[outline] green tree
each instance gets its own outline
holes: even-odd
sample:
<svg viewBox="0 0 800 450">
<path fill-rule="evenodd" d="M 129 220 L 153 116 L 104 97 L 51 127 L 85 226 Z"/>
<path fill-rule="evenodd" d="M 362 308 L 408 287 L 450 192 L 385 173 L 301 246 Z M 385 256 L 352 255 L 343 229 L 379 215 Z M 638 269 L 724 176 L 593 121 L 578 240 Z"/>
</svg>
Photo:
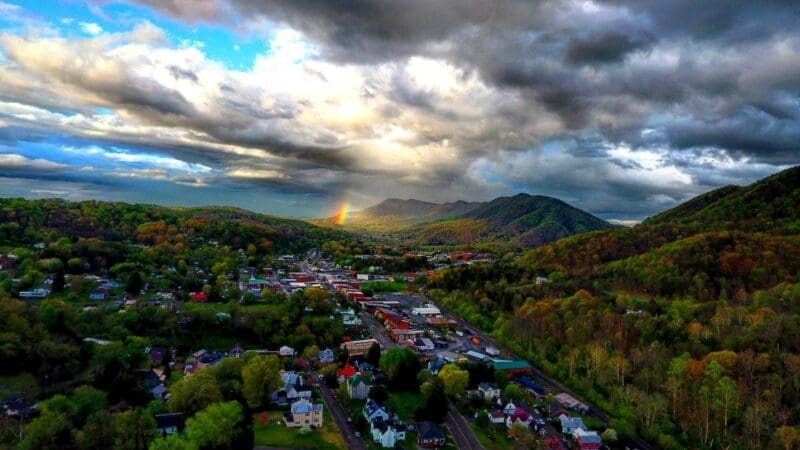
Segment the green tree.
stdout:
<svg viewBox="0 0 800 450">
<path fill-rule="evenodd" d="M 243 430 L 243 411 L 241 406 L 238 402 L 232 401 L 224 403 L 214 404 L 196 414 L 187 420 L 186 433 L 188 438 L 202 448 L 228 449 L 233 447 Z"/>
<path fill-rule="evenodd" d="M 113 448 L 116 433 L 114 416 L 105 411 L 100 411 L 89 416 L 84 427 L 76 434 L 76 443 L 79 448 L 90 449 L 108 449 Z"/>
<path fill-rule="evenodd" d="M 143 450 L 147 448 L 148 444 L 156 435 L 156 425 L 154 417 L 146 409 L 138 408 L 134 410 L 121 413 L 114 416 L 114 427 L 116 431 L 115 450 Z"/>
<path fill-rule="evenodd" d="M 246 363 L 242 370 L 243 392 L 243 397 L 252 408 L 256 408 L 261 406 L 266 396 L 279 387 L 280 383 L 280 362 L 275 355 L 255 355 Z"/>
<path fill-rule="evenodd" d="M 490 418 L 489 415 L 486 410 L 480 410 L 476 415 L 476 423 L 479 427 L 483 428 L 487 428 L 490 422 Z"/>
<path fill-rule="evenodd" d="M 443 382 L 446 395 L 452 398 L 459 394 L 462 394 L 467 388 L 469 381 L 469 373 L 465 370 L 460 369 L 458 365 L 450 363 L 452 364 L 447 364 L 439 371 L 438 376 Z"/>
<path fill-rule="evenodd" d="M 190 414 L 200 410 L 212 404 L 222 400 L 222 395 L 220 387 L 216 379 L 209 368 L 204 368 L 182 379 L 170 387 L 170 395 L 169 406 L 170 410 L 183 412 Z"/>
<path fill-rule="evenodd" d="M 149 450 L 199 450 L 197 443 L 179 434 L 174 434 L 172 435 L 158 438 L 152 441 L 149 446 Z"/>
<path fill-rule="evenodd" d="M 137 270 L 132 272 L 129 276 L 125 286 L 125 291 L 132 295 L 138 295 L 144 286 L 144 282 L 141 273 Z"/>
<path fill-rule="evenodd" d="M 512 383 L 508 383 L 503 392 L 505 397 L 509 400 L 516 401 L 520 400 L 522 398 L 523 392 L 519 385 Z"/>
<path fill-rule="evenodd" d="M 71 446 L 72 440 L 72 428 L 68 420 L 64 414 L 50 412 L 45 410 L 42 414 L 25 427 L 25 436 L 18 446 L 19 450 L 56 450 Z"/>
<path fill-rule="evenodd" d="M 495 371 L 494 378 L 495 382 L 498 386 L 501 389 L 505 389 L 505 388 L 509 381 L 508 378 L 507 374 L 503 371 Z"/>
<path fill-rule="evenodd" d="M 380 345 L 374 342 L 368 349 L 365 355 L 365 360 L 374 366 L 378 366 L 380 362 L 381 356 L 381 352 Z"/>
<path fill-rule="evenodd" d="M 402 348 L 396 347 L 388 350 L 383 354 L 380 360 L 379 366 L 387 375 L 389 383 L 389 387 L 395 390 L 406 391 L 412 391 L 417 389 L 417 376 L 422 368 L 421 363 L 417 354 L 407 348 Z"/>
<path fill-rule="evenodd" d="M 437 422 L 441 422 L 447 414 L 449 402 L 445 390 L 444 384 L 439 377 L 435 377 L 423 385 L 419 388 L 423 396 L 423 407 L 417 413 L 418 418 L 426 420 L 432 420 Z"/>
</svg>

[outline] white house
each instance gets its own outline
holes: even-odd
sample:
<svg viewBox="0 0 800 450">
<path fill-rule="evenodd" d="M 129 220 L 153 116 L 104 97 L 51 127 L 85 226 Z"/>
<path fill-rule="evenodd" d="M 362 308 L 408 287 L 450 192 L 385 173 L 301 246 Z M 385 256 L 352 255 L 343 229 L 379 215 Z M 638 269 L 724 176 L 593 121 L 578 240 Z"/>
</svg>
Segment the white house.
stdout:
<svg viewBox="0 0 800 450">
<path fill-rule="evenodd" d="M 363 408 L 363 414 L 366 420 L 371 423 L 376 420 L 388 421 L 390 418 L 389 414 L 380 404 L 369 398 Z"/>
<path fill-rule="evenodd" d="M 513 415 L 516 411 L 517 407 L 514 405 L 512 401 L 510 401 L 504 406 L 503 411 L 503 413 L 508 416 Z"/>
<path fill-rule="evenodd" d="M 405 431 L 402 426 L 402 424 L 394 424 L 381 420 L 377 420 L 370 423 L 370 429 L 374 442 L 378 443 L 385 448 L 394 448 L 397 442 L 399 442 L 405 439 Z"/>
<path fill-rule="evenodd" d="M 483 382 L 479 384 L 478 389 L 479 392 L 485 400 L 493 400 L 500 396 L 500 389 L 496 384 L 492 383 Z"/>
<path fill-rule="evenodd" d="M 283 357 L 288 357 L 295 356 L 296 352 L 294 349 L 288 346 L 281 346 L 279 350 L 279 355 Z"/>
</svg>

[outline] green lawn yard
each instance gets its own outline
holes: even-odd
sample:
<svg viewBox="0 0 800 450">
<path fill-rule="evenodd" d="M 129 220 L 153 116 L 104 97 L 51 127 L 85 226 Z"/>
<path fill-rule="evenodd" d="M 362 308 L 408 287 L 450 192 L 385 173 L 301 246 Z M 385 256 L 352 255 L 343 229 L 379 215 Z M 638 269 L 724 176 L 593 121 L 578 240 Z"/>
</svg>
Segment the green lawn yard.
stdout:
<svg viewBox="0 0 800 450">
<path fill-rule="evenodd" d="M 345 450 L 347 447 L 327 409 L 323 413 L 323 426 L 306 434 L 301 433 L 300 428 L 288 428 L 282 423 L 282 411 L 268 411 L 270 421 L 264 425 L 259 424 L 259 413 L 255 414 L 254 421 L 254 443 L 258 446 L 268 446 L 288 448 L 312 448 L 322 450 Z"/>
</svg>

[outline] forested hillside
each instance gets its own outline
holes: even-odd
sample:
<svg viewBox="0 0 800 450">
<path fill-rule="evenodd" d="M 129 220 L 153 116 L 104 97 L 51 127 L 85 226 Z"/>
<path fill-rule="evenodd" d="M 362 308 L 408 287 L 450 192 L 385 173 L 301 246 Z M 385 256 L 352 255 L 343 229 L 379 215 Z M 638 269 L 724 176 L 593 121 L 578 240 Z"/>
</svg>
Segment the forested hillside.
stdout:
<svg viewBox="0 0 800 450">
<path fill-rule="evenodd" d="M 539 246 L 567 236 L 597 230 L 613 228 L 610 224 L 590 214 L 573 207 L 556 198 L 518 194 L 510 197 L 501 197 L 485 203 L 470 203 L 461 201 L 441 204 L 410 200 L 389 199 L 363 211 L 352 214 L 341 228 L 357 232 L 380 232 L 385 236 L 405 243 L 411 246 L 425 245 L 446 246 L 481 243 L 492 244 L 505 249 L 519 249 Z M 322 219 L 311 222 L 324 226 L 333 226 L 331 219 Z"/>
<path fill-rule="evenodd" d="M 318 228 L 303 222 L 275 218 L 231 208 L 172 208 L 116 203 L 5 199 L 0 200 L 0 399 L 4 408 L 0 428 L 0 447 L 28 449 L 57 448 L 139 449 L 158 444 L 155 415 L 173 412 L 195 415 L 185 424 L 195 440 L 227 443 L 202 448 L 253 448 L 251 407 L 260 407 L 277 383 L 279 368 L 294 368 L 293 357 L 279 364 L 277 357 L 249 354 L 242 359 L 228 358 L 213 367 L 200 368 L 193 352 L 206 348 L 216 361 L 235 347 L 276 349 L 288 345 L 302 355 L 312 355 L 340 343 L 345 332 L 341 320 L 331 320 L 334 302 L 329 292 L 314 287 L 288 295 L 268 288 L 257 293 L 239 288 L 240 275 L 263 277 L 264 269 L 290 269 L 279 255 L 323 247 L 329 238 L 348 239 L 342 232 Z M 199 421 L 207 414 L 215 413 L 217 407 L 227 410 L 213 428 Z M 169 402 L 152 389 L 160 384 L 170 386 Z M 45 291 L 42 297 L 24 299 L 23 292 Z M 157 368 L 163 379 L 151 377 L 151 368 Z M 158 448 L 175 448 L 176 443 L 162 442 Z M 195 373 L 182 383 L 185 374 Z"/>
<path fill-rule="evenodd" d="M 447 270 L 429 285 L 431 296 L 444 302 L 555 377 L 562 380 L 617 418 L 612 425 L 623 434 L 635 431 L 664 448 L 750 448 L 783 445 L 797 429 L 785 426 L 800 420 L 800 234 L 800 169 L 793 168 L 746 187 L 728 187 L 711 192 L 632 228 L 601 231 L 574 236 L 530 251 L 516 261 Z M 549 281 L 536 283 L 536 276 L 546 276 Z"/>
</svg>

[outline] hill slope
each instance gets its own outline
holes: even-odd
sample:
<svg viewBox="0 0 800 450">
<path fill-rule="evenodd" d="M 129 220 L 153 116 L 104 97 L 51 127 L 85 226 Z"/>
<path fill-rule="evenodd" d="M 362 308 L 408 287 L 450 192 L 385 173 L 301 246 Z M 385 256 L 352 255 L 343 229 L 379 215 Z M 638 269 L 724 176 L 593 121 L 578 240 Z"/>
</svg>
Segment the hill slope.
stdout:
<svg viewBox="0 0 800 450">
<path fill-rule="evenodd" d="M 118 203 L 95 201 L 72 202 L 52 199 L 42 200 L 28 200 L 16 198 L 0 199 L 0 242 L 33 243 L 54 231 L 73 240 L 95 238 L 106 241 L 151 243 L 153 236 L 165 234 L 172 240 L 176 234 L 189 239 L 218 241 L 220 245 L 228 245 L 235 248 L 246 247 L 249 243 L 268 242 L 270 251 L 302 250 L 319 245 L 321 241 L 344 236 L 344 232 L 317 227 L 302 221 L 275 217 L 230 207 L 211 207 L 175 208 L 151 205 Z"/>
<path fill-rule="evenodd" d="M 576 391 L 598 401 L 609 414 L 661 448 L 766 448 L 781 431 L 771 416 L 751 416 L 765 402 L 774 401 L 776 410 L 786 411 L 793 417 L 800 415 L 800 382 L 794 391 L 775 396 L 762 388 L 773 380 L 789 380 L 800 372 L 800 340 L 797 326 L 800 317 L 800 167 L 795 167 L 744 187 L 729 186 L 708 193 L 654 217 L 633 228 L 596 231 L 574 236 L 528 251 L 518 260 L 453 268 L 440 274 L 427 286 L 430 295 Z M 735 404 L 724 405 L 714 418 L 697 412 L 713 410 L 713 390 L 736 396 Z M 656 420 L 622 412 L 632 403 L 638 410 L 660 404 L 661 416 Z M 748 426 L 762 427 L 762 434 L 750 434 Z M 724 417 L 748 417 L 748 425 Z M 544 275 L 549 279 L 544 284 L 534 277 Z M 757 361 L 758 370 L 747 371 Z"/>
</svg>

